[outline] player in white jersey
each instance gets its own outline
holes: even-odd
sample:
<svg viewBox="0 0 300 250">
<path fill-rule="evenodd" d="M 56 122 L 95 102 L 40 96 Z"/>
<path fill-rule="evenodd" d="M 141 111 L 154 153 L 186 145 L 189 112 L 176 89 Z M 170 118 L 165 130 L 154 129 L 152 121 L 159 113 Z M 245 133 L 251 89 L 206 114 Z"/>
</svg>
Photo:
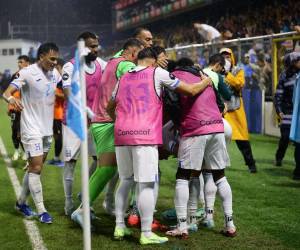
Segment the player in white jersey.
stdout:
<svg viewBox="0 0 300 250">
<path fill-rule="evenodd" d="M 29 166 L 24 176 L 21 193 L 16 203 L 16 209 L 22 213 L 25 217 L 30 218 L 36 215 L 27 204 L 27 197 L 31 194 L 36 207 L 40 222 L 45 223 L 52 223 L 52 218 L 45 208 L 43 200 L 42 186 L 40 176 L 42 170 L 43 164 L 51 145 L 53 130 L 52 130 L 55 93 L 56 86 L 61 80 L 61 76 L 55 67 L 59 56 L 59 50 L 55 43 L 45 43 L 39 47 L 37 56 L 38 62 L 20 70 L 3 95 L 4 99 L 16 109 L 21 111 L 21 140 L 24 146 L 24 149 L 28 157 Z M 12 95 L 17 90 L 21 90 L 21 100 L 15 99 Z"/>
<path fill-rule="evenodd" d="M 106 66 L 106 62 L 98 57 L 99 44 L 98 37 L 96 34 L 87 31 L 78 36 L 77 40 L 83 39 L 85 42 L 85 47 L 90 50 L 88 54 L 85 58 L 85 62 L 84 67 L 86 76 L 87 94 L 87 107 L 91 110 L 96 91 L 101 79 L 102 73 Z M 75 165 L 79 155 L 81 142 L 79 138 L 74 134 L 72 130 L 65 125 L 65 117 L 63 118 L 63 147 L 64 167 L 63 180 L 65 196 L 65 214 L 70 216 L 74 209 L 72 197 L 72 191 Z M 72 76 L 74 67 L 73 60 L 71 60 L 64 65 L 62 75 L 63 83 L 63 87 L 65 91 L 71 86 L 71 76 Z M 88 149 L 89 155 L 93 158 L 93 162 L 90 168 L 90 176 L 97 167 L 97 161 L 96 152 L 93 140 L 89 131 L 88 136 Z M 90 123 L 90 118 L 88 120 Z"/>
</svg>

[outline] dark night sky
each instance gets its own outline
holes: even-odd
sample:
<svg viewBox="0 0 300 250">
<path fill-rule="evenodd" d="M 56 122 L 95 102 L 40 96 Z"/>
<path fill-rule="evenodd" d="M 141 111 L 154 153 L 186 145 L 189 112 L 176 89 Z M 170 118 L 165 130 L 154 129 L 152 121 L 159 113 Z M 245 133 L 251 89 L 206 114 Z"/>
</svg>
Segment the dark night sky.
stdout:
<svg viewBox="0 0 300 250">
<path fill-rule="evenodd" d="M 0 0 L 0 38 L 7 38 L 8 28 L 8 20 L 13 24 L 38 25 L 72 25 L 93 24 L 91 25 L 107 24 L 111 25 L 111 1 L 107 0 L 7 0 Z"/>
<path fill-rule="evenodd" d="M 59 24 L 77 24 L 78 22 L 83 23 L 111 23 L 111 1 L 107 0 L 20 0 L 0 0 L 0 6 L 1 22 L 10 20 L 14 23 L 19 24 L 46 24 L 48 19 L 48 23 Z"/>
</svg>

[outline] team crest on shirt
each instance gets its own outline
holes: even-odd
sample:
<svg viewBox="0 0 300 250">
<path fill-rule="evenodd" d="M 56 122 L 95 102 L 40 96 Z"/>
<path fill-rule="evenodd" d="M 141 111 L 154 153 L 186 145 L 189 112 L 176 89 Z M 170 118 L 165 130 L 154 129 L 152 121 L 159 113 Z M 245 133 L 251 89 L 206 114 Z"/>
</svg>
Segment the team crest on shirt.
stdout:
<svg viewBox="0 0 300 250">
<path fill-rule="evenodd" d="M 62 79 L 65 81 L 69 79 L 69 74 L 65 73 L 62 75 Z"/>
</svg>

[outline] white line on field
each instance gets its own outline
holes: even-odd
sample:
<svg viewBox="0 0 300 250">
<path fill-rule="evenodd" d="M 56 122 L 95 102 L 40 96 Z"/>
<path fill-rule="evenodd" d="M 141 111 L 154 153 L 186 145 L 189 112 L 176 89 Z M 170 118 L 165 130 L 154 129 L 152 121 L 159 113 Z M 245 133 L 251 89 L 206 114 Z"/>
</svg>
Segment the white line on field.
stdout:
<svg viewBox="0 0 300 250">
<path fill-rule="evenodd" d="M 23 221 L 25 225 L 26 231 L 30 239 L 32 246 L 33 250 L 47 250 L 47 249 L 43 241 L 36 224 L 35 221 L 23 219 Z M 0 135 L 0 152 L 7 166 L 7 170 L 13 187 L 17 198 L 19 195 L 21 191 L 21 187 L 15 171 L 11 166 L 11 159 L 8 157 L 6 149 L 2 139 Z"/>
</svg>

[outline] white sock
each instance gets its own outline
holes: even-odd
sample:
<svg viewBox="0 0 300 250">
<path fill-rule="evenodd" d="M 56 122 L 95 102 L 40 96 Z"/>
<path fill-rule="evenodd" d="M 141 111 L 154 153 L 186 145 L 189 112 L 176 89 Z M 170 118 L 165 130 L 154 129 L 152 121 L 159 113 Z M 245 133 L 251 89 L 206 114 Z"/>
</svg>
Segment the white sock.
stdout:
<svg viewBox="0 0 300 250">
<path fill-rule="evenodd" d="M 63 173 L 63 182 L 65 197 L 66 203 L 70 203 L 71 204 L 73 203 L 72 198 L 72 192 L 74 176 L 74 171 L 76 162 L 74 161 L 67 161 L 69 162 L 65 162 Z"/>
<path fill-rule="evenodd" d="M 137 200 L 139 213 L 141 218 L 141 230 L 143 234 L 147 237 L 150 237 L 152 233 L 151 227 L 152 225 L 154 209 L 154 182 L 141 182 L 136 184 L 139 186 Z"/>
<path fill-rule="evenodd" d="M 59 161 L 60 160 L 59 156 L 54 156 L 54 160 L 57 161 Z"/>
<path fill-rule="evenodd" d="M 43 200 L 42 185 L 40 179 L 40 174 L 30 173 L 29 172 L 28 177 L 29 188 L 38 213 L 39 214 L 40 214 L 47 211 L 46 210 L 44 206 Z"/>
<path fill-rule="evenodd" d="M 216 196 L 217 188 L 214 182 L 212 173 L 203 173 L 204 181 L 204 189 L 205 203 L 206 219 L 210 219 L 209 220 L 213 219 L 213 217 L 214 205 Z"/>
<path fill-rule="evenodd" d="M 120 180 L 120 183 L 115 195 L 115 208 L 116 222 L 116 226 L 120 227 L 121 228 L 126 228 L 124 219 L 125 215 L 125 212 L 128 206 L 128 200 L 129 192 L 134 182 L 133 177 L 129 178 L 127 178 Z"/>
<path fill-rule="evenodd" d="M 176 181 L 175 200 L 175 206 L 177 217 L 179 230 L 182 231 L 186 229 L 187 229 L 187 206 L 189 198 L 189 181 L 187 180 L 181 179 L 177 179 Z"/>
<path fill-rule="evenodd" d="M 116 172 L 116 173 L 113 177 L 108 183 L 106 187 L 107 189 L 105 197 L 105 201 L 107 206 L 108 207 L 112 209 L 113 209 L 114 205 L 114 195 L 116 187 L 118 183 L 119 177 L 118 172 Z"/>
<path fill-rule="evenodd" d="M 97 160 L 93 160 L 89 168 L 89 177 L 91 177 L 94 172 L 97 168 Z"/>
<path fill-rule="evenodd" d="M 156 208 L 156 206 L 159 193 L 159 180 L 155 182 L 154 187 L 154 211 Z"/>
<path fill-rule="evenodd" d="M 190 179 L 189 186 L 189 194 L 188 207 L 189 223 L 192 224 L 197 222 L 196 214 L 198 206 L 198 199 L 200 191 L 200 182 L 199 177 L 193 177 Z"/>
<path fill-rule="evenodd" d="M 232 218 L 233 211 L 232 210 L 232 193 L 231 188 L 226 178 L 227 177 L 223 177 L 216 182 L 216 183 L 220 197 L 221 197 L 222 203 L 225 219 L 225 225 L 228 227 L 234 227 L 233 221 Z"/>
<path fill-rule="evenodd" d="M 28 172 L 27 170 L 23 178 L 22 188 L 18 201 L 19 204 L 23 204 L 26 203 L 28 197 L 30 193 L 29 186 L 28 176 Z"/>
<path fill-rule="evenodd" d="M 203 207 L 205 206 L 204 189 L 204 180 L 202 172 L 199 177 L 200 184 L 200 188 L 199 197 L 200 206 Z"/>
</svg>

